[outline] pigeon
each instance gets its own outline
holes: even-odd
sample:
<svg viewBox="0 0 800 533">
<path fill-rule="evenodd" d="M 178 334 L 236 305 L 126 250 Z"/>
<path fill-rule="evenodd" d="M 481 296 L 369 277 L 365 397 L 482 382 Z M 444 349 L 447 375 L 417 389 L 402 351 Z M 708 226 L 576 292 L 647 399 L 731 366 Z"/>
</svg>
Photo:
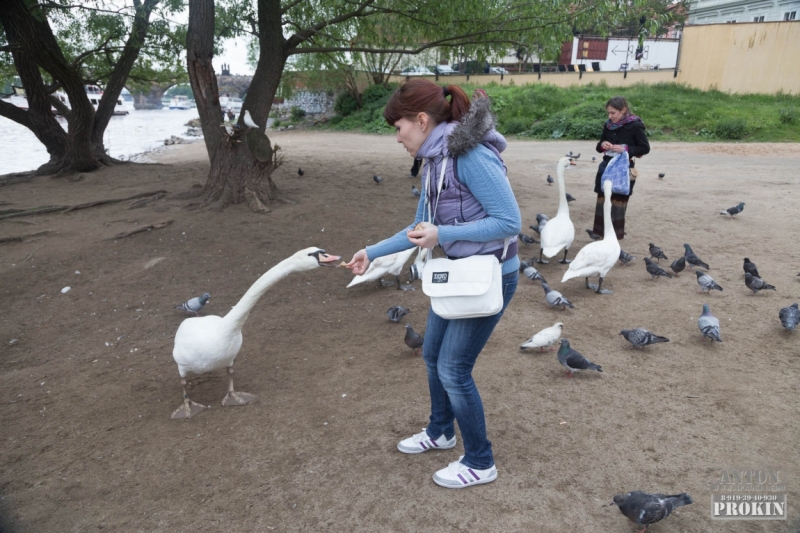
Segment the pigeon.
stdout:
<svg viewBox="0 0 800 533">
<path fill-rule="evenodd" d="M 250 114 L 249 110 L 245 110 L 244 113 L 243 118 L 245 125 L 249 127 L 250 128 L 256 129 L 260 129 L 260 127 L 255 123 Z"/>
<path fill-rule="evenodd" d="M 651 280 L 657 277 L 661 276 L 665 276 L 671 279 L 673 276 L 667 272 L 657 264 L 652 262 L 650 258 L 644 258 L 645 263 L 647 272 L 651 275 Z"/>
<path fill-rule="evenodd" d="M 565 307 L 574 308 L 573 304 L 572 304 L 565 298 L 564 298 L 560 292 L 550 289 L 546 282 L 542 282 L 541 286 L 542 286 L 545 292 L 545 297 L 548 304 L 552 307 L 560 306 L 563 310 Z"/>
<path fill-rule="evenodd" d="M 669 516 L 675 508 L 694 503 L 689 494 L 683 493 L 675 495 L 653 494 L 641 491 L 634 491 L 626 494 L 614 495 L 612 505 L 617 505 L 621 513 L 634 523 L 645 526 L 637 533 L 644 533 L 648 526 L 658 522 Z"/>
<path fill-rule="evenodd" d="M 398 323 L 404 316 L 410 312 L 410 310 L 399 306 L 393 306 L 388 309 L 386 313 L 388 318 L 393 322 Z"/>
<path fill-rule="evenodd" d="M 566 154 L 566 157 L 570 158 L 573 157 L 573 153 L 574 152 L 570 151 Z"/>
<path fill-rule="evenodd" d="M 383 178 L 377 175 L 375 175 L 374 174 L 373 179 L 376 184 L 380 184 L 383 180 Z"/>
<path fill-rule="evenodd" d="M 576 155 L 570 156 L 570 158 L 576 160 L 580 158 L 581 154 L 579 153 Z"/>
<path fill-rule="evenodd" d="M 689 244 L 684 244 L 685 251 L 684 256 L 689 264 L 693 266 L 703 267 L 704 269 L 708 270 L 710 269 L 709 265 L 702 261 L 693 251 Z"/>
<path fill-rule="evenodd" d="M 557 353 L 558 360 L 567 370 L 569 377 L 572 377 L 575 371 L 584 370 L 594 370 L 598 372 L 602 372 L 601 366 L 595 364 L 591 362 L 578 352 L 570 347 L 568 339 L 561 339 L 561 345 Z"/>
<path fill-rule="evenodd" d="M 659 262 L 661 258 L 662 259 L 668 260 L 668 257 L 663 253 L 662 249 L 652 243 L 649 243 L 649 248 L 650 258 L 655 257 Z"/>
<path fill-rule="evenodd" d="M 800 324 L 800 311 L 798 308 L 798 303 L 795 303 L 790 306 L 782 308 L 779 313 L 780 320 L 783 326 L 786 331 L 793 331 L 798 324 Z"/>
<path fill-rule="evenodd" d="M 595 162 L 596 160 L 596 156 L 592 156 L 592 161 Z"/>
<path fill-rule="evenodd" d="M 719 215 L 724 215 L 729 214 L 732 219 L 735 215 L 740 213 L 743 209 L 746 203 L 742 202 L 737 205 L 726 209 L 725 211 L 721 211 Z"/>
<path fill-rule="evenodd" d="M 411 194 L 415 197 L 420 197 L 420 193 L 419 189 L 417 189 L 415 185 L 412 185 L 411 190 Z"/>
<path fill-rule="evenodd" d="M 625 266 L 626 266 L 632 261 L 636 259 L 636 257 L 628 253 L 621 249 L 619 259 L 621 263 Z"/>
<path fill-rule="evenodd" d="M 299 168 L 298 170 L 298 174 L 299 176 L 303 176 L 304 174 L 304 170 L 303 172 L 302 168 Z"/>
<path fill-rule="evenodd" d="M 519 233 L 519 239 L 527 246 L 538 243 L 540 241 L 538 241 L 532 237 L 522 233 Z"/>
<path fill-rule="evenodd" d="M 210 293 L 203 293 L 202 296 L 192 298 L 183 303 L 179 305 L 174 306 L 174 309 L 182 310 L 190 313 L 194 313 L 198 317 L 199 313 L 206 304 L 210 297 Z"/>
<path fill-rule="evenodd" d="M 554 182 L 554 180 L 551 175 L 548 174 L 546 181 L 547 181 L 548 185 L 552 185 Z"/>
<path fill-rule="evenodd" d="M 233 136 L 238 129 L 239 129 L 236 125 L 232 124 L 229 122 L 223 122 L 222 127 L 223 125 L 226 131 L 229 136 Z"/>
<path fill-rule="evenodd" d="M 719 320 L 711 314 L 708 304 L 703 304 L 703 311 L 698 320 L 698 327 L 703 336 L 703 342 L 706 338 L 710 338 L 712 341 L 723 342 L 720 336 Z"/>
<path fill-rule="evenodd" d="M 697 280 L 698 285 L 699 285 L 704 293 L 709 293 L 712 289 L 716 290 L 723 291 L 723 288 L 717 284 L 711 276 L 704 272 L 698 270 L 694 272 L 696 272 Z"/>
<path fill-rule="evenodd" d="M 571 202 L 576 200 L 571 194 L 567 193 L 566 194 L 566 198 L 568 202 Z"/>
<path fill-rule="evenodd" d="M 749 273 L 756 277 L 760 277 L 756 265 L 749 260 L 749 258 L 744 257 L 743 269 L 745 273 Z"/>
<path fill-rule="evenodd" d="M 537 223 L 538 223 L 540 227 L 543 227 L 549 219 L 550 218 L 546 215 L 542 213 L 538 213 L 536 216 Z"/>
<path fill-rule="evenodd" d="M 529 348 L 540 348 L 540 351 L 544 351 L 545 347 L 551 347 L 560 338 L 564 323 L 558 322 L 552 326 L 541 330 L 520 346 L 520 350 L 524 351 Z"/>
<path fill-rule="evenodd" d="M 603 236 L 595 233 L 590 229 L 585 230 L 589 236 L 592 240 L 597 241 L 603 239 Z"/>
<path fill-rule="evenodd" d="M 545 278 L 539 273 L 537 269 L 527 262 L 523 260 L 520 265 L 520 269 L 526 277 L 527 277 L 532 281 L 537 281 L 537 280 L 546 282 Z"/>
<path fill-rule="evenodd" d="M 669 342 L 669 339 L 665 337 L 656 335 L 643 328 L 636 328 L 631 330 L 621 330 L 619 335 L 622 335 L 632 344 L 634 348 L 638 348 L 657 343 Z"/>
<path fill-rule="evenodd" d="M 424 340 L 423 336 L 415 332 L 410 324 L 405 324 L 406 331 L 404 339 L 405 344 L 412 349 L 414 354 L 417 355 L 423 346 Z"/>
<path fill-rule="evenodd" d="M 538 234 L 541 234 L 541 231 L 543 227 L 543 225 L 529 225 L 530 230 L 531 229 Z"/>
<path fill-rule="evenodd" d="M 777 289 L 775 287 L 765 282 L 759 277 L 754 276 L 750 273 L 748 271 L 745 275 L 745 282 L 747 287 L 752 290 L 754 294 L 762 290 L 771 290 L 775 291 Z"/>
<path fill-rule="evenodd" d="M 658 175 L 658 179 L 659 177 L 660 179 L 665 177 L 665 173 L 659 173 Z"/>
<path fill-rule="evenodd" d="M 677 259 L 671 263 L 670 268 L 675 274 L 677 276 L 680 272 L 684 270 L 686 265 L 686 258 L 682 256 Z"/>
</svg>

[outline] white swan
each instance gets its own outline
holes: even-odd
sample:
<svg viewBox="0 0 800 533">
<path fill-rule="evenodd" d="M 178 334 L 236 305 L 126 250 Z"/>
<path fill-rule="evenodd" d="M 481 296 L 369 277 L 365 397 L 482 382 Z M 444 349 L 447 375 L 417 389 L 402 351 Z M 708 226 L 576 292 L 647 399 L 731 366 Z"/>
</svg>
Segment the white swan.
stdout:
<svg viewBox="0 0 800 533">
<path fill-rule="evenodd" d="M 564 157 L 559 160 L 557 167 L 557 179 L 559 194 L 559 205 L 557 215 L 548 221 L 540 233 L 541 238 L 539 263 L 545 264 L 549 262 L 542 259 L 542 253 L 549 258 L 564 250 L 564 258 L 558 262 L 564 264 L 571 262 L 565 258 L 574 238 L 575 232 L 573 223 L 570 219 L 564 181 L 564 171 L 570 164 L 570 158 Z"/>
<path fill-rule="evenodd" d="M 398 290 L 415 290 L 410 285 L 404 286 L 400 283 L 399 275 L 408 259 L 417 248 L 413 247 L 406 250 L 377 258 L 371 262 L 366 272 L 361 275 L 356 275 L 353 279 L 347 286 L 348 288 L 366 281 L 377 280 L 381 286 L 389 286 L 393 283 L 381 281 L 381 277 L 385 275 L 394 275 Z"/>
<path fill-rule="evenodd" d="M 562 279 L 562 283 L 572 278 L 579 277 L 585 277 L 586 287 L 594 290 L 600 294 L 612 294 L 610 290 L 602 289 L 602 283 L 604 278 L 619 258 L 621 248 L 616 236 L 611 217 L 611 206 L 612 184 L 611 180 L 606 180 L 603 184 L 604 198 L 603 212 L 604 220 L 604 236 L 602 240 L 589 243 L 578 252 Z M 599 276 L 599 284 L 589 284 L 588 277 Z"/>
<path fill-rule="evenodd" d="M 311 270 L 320 266 L 335 266 L 340 257 L 327 254 L 323 249 L 311 247 L 300 251 L 277 264 L 259 278 L 248 290 L 234 307 L 223 317 L 213 315 L 189 318 L 183 321 L 176 332 L 173 353 L 173 357 L 178 366 L 183 392 L 184 403 L 172 414 L 171 419 L 190 418 L 206 408 L 188 399 L 186 376 L 190 373 L 201 374 L 227 367 L 229 377 L 228 393 L 222 401 L 222 405 L 243 405 L 253 400 L 255 396 L 251 394 L 233 391 L 232 365 L 242 345 L 242 328 L 255 304 L 271 286 L 290 273 Z"/>
</svg>

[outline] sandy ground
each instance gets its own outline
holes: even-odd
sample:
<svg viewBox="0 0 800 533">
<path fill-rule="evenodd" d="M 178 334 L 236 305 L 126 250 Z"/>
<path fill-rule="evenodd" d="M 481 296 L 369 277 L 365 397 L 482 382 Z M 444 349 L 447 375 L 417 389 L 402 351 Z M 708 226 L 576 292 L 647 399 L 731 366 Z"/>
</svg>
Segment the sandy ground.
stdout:
<svg viewBox="0 0 800 533">
<path fill-rule="evenodd" d="M 614 494 L 635 490 L 690 493 L 696 502 L 649 529 L 654 532 L 783 532 L 798 530 L 800 332 L 785 333 L 778 322 L 778 309 L 800 299 L 800 250 L 797 245 L 800 145 L 659 144 L 637 165 L 641 173 L 629 209 L 625 250 L 639 257 L 630 267 L 616 266 L 605 279 L 612 296 L 595 296 L 578 280 L 559 283 L 565 267 L 553 262 L 540 270 L 576 307 L 560 312 L 546 307 L 541 288 L 523 277 L 514 299 L 478 361 L 474 374 L 483 398 L 499 474 L 496 483 L 452 492 L 434 485 L 431 473 L 459 457 L 462 448 L 410 457 L 396 451 L 396 442 L 424 428 L 429 412 L 424 364 L 403 343 L 404 327 L 387 321 L 385 310 L 394 304 L 411 308 L 406 321 L 423 331 L 428 303 L 421 290 L 404 292 L 367 285 L 346 289 L 350 276 L 345 269 L 323 269 L 292 275 L 273 287 L 253 310 L 244 329 L 244 345 L 236 361 L 237 388 L 259 396 L 246 407 L 220 407 L 228 383 L 223 371 L 194 379 L 190 397 L 213 408 L 188 421 L 169 420 L 181 401 L 179 376 L 171 355 L 175 330 L 186 316 L 171 307 L 206 290 L 213 296 L 205 312 L 224 315 L 261 273 L 298 250 L 315 244 L 344 257 L 401 229 L 414 215 L 408 157 L 391 137 L 315 132 L 279 132 L 272 136 L 285 150 L 286 162 L 274 176 L 279 189 L 298 202 L 259 216 L 238 205 L 220 213 L 184 209 L 185 202 L 164 200 L 130 211 L 126 202 L 76 211 L 0 221 L 0 238 L 51 230 L 22 242 L 0 244 L 0 428 L 0 504 L 6 532 L 433 531 L 630 532 L 633 526 L 610 503 Z M 167 165 L 123 166 L 87 175 L 78 182 L 42 178 L 1 188 L 2 209 L 78 203 L 158 190 L 179 191 L 204 181 L 207 165 L 203 144 L 175 147 L 157 156 Z M 587 242 L 594 210 L 592 142 L 511 142 L 505 156 L 526 229 L 538 212 L 556 213 L 558 191 L 544 182 L 559 157 L 570 150 L 583 155 L 566 176 L 576 234 L 570 258 Z M 789 522 L 711 521 L 711 488 L 725 468 L 776 468 L 789 491 Z M 688 241 L 725 291 L 701 296 L 691 270 L 674 279 L 651 281 L 642 261 L 650 241 L 660 245 L 672 260 Z M 519 343 L 558 320 L 573 347 L 604 368 L 604 373 L 566 378 L 553 352 L 519 352 Z M 639 326 L 672 340 L 637 352 L 627 349 L 619 330 Z M 721 322 L 724 344 L 703 343 L 695 323 L 705 301 Z M 747 255 L 778 291 L 752 295 L 744 285 L 741 262 Z M 174 221 L 165 228 L 111 241 L 108 236 L 167 219 Z M 737 221 L 717 214 L 741 200 L 748 204 Z M 526 258 L 539 248 L 521 248 Z"/>
</svg>

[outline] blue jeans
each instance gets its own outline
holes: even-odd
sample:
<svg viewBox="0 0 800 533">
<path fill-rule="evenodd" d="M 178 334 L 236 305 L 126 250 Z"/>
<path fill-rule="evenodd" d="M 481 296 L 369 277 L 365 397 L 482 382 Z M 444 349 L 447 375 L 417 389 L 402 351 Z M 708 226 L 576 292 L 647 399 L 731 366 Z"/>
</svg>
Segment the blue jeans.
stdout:
<svg viewBox="0 0 800 533">
<path fill-rule="evenodd" d="M 478 357 L 515 293 L 518 281 L 518 272 L 513 272 L 503 276 L 503 288 L 504 302 L 503 309 L 495 315 L 477 318 L 453 320 L 443 319 L 430 310 L 428 317 L 423 348 L 423 358 L 426 363 L 431 401 L 431 413 L 427 433 L 430 438 L 437 439 L 443 434 L 449 439 L 455 435 L 454 419 L 458 421 L 466 454 L 461 462 L 469 467 L 484 470 L 494 465 L 491 444 L 487 437 L 483 405 L 472 375 L 472 370 Z"/>
</svg>

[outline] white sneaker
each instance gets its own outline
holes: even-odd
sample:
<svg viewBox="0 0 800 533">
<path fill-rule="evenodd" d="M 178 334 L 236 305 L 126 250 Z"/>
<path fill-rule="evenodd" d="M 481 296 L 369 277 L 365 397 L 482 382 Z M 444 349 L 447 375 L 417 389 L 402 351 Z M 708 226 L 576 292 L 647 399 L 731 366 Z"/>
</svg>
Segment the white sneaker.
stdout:
<svg viewBox="0 0 800 533">
<path fill-rule="evenodd" d="M 434 440 L 429 437 L 425 429 L 423 431 L 399 442 L 397 446 L 398 450 L 407 454 L 416 454 L 425 452 L 431 450 L 444 450 L 453 448 L 456 444 L 456 440 L 455 436 L 448 440 L 442 435 L 438 438 Z"/>
<path fill-rule="evenodd" d="M 474 469 L 467 466 L 460 462 L 463 457 L 462 455 L 458 461 L 450 463 L 447 467 L 436 472 L 433 476 L 433 481 L 438 485 L 447 488 L 457 489 L 480 484 L 489 483 L 493 481 L 497 478 L 497 471 L 494 465 L 488 469 L 482 470 Z"/>
</svg>

